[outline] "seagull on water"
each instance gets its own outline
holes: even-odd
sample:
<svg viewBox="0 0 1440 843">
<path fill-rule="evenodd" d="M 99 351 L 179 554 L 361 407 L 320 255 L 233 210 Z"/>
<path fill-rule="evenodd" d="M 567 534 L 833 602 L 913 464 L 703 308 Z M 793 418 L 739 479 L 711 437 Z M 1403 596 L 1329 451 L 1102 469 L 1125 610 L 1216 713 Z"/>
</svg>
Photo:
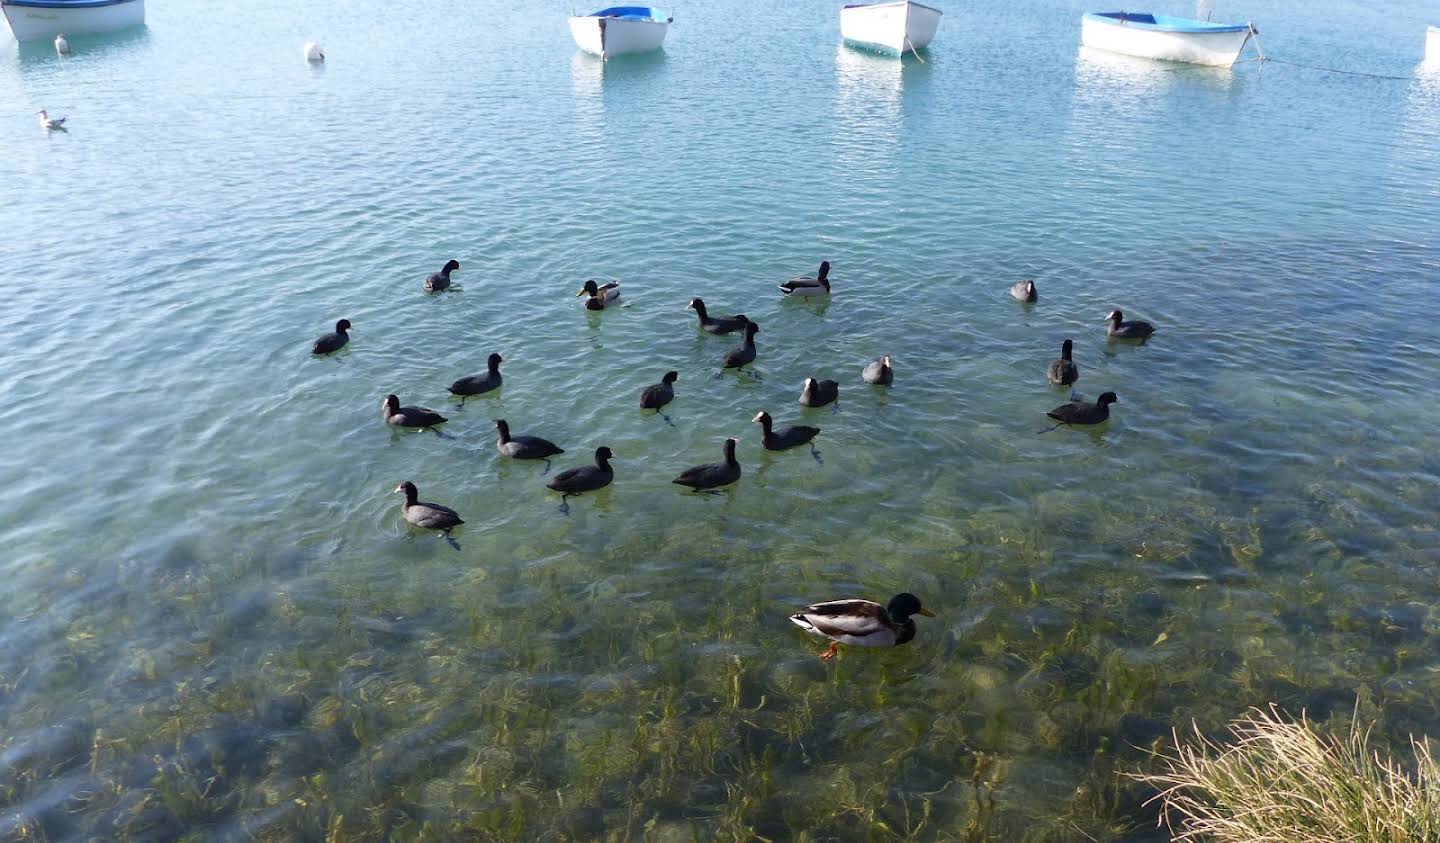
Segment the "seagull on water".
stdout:
<svg viewBox="0 0 1440 843">
<path fill-rule="evenodd" d="M 325 54 L 323 48 L 317 43 L 313 41 L 306 41 L 303 48 L 304 56 L 307 62 L 323 62 L 325 59 Z"/>
<path fill-rule="evenodd" d="M 64 131 L 64 124 L 67 118 L 65 117 L 51 118 L 46 110 L 42 109 L 37 112 L 39 116 L 40 123 L 46 131 L 59 130 Z"/>
<path fill-rule="evenodd" d="M 70 55 L 71 50 L 68 41 L 62 32 L 54 38 L 54 45 L 58 55 Z"/>
</svg>

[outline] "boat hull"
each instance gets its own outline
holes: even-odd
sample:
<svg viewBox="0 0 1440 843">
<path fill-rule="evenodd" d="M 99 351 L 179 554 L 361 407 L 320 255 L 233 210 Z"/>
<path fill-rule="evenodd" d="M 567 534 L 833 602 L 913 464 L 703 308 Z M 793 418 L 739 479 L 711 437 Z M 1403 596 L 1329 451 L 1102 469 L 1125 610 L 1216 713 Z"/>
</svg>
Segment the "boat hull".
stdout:
<svg viewBox="0 0 1440 843">
<path fill-rule="evenodd" d="M 577 46 L 586 52 L 605 58 L 629 54 L 645 53 L 660 49 L 670 28 L 668 22 L 595 17 L 591 16 L 570 17 L 571 34 Z"/>
<path fill-rule="evenodd" d="M 1425 60 L 1427 64 L 1431 64 L 1440 65 L 1440 27 L 1430 26 L 1427 30 Z"/>
<path fill-rule="evenodd" d="M 30 6 L 5 3 L 0 6 L 16 40 L 20 42 L 53 40 L 57 34 L 76 35 L 91 35 L 109 33 L 143 25 L 145 17 L 144 0 L 124 0 L 120 2 L 69 7 L 57 6 Z"/>
<path fill-rule="evenodd" d="M 1116 53 L 1158 60 L 1222 67 L 1229 67 L 1234 64 L 1252 34 L 1250 27 L 1223 29 L 1211 32 L 1178 32 L 1128 25 L 1122 22 L 1105 20 L 1086 15 L 1082 20 L 1082 42 L 1084 46 Z"/>
<path fill-rule="evenodd" d="M 859 48 L 899 56 L 906 51 L 924 49 L 933 39 L 943 13 L 939 10 L 916 2 L 895 2 L 847 6 L 840 12 L 841 34 L 846 43 Z"/>
</svg>

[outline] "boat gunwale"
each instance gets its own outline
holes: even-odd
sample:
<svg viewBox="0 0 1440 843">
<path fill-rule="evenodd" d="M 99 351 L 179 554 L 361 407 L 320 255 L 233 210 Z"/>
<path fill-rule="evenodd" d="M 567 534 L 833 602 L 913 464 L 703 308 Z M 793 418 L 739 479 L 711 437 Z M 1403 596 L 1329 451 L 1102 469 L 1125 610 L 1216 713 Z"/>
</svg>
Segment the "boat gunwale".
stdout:
<svg viewBox="0 0 1440 843">
<path fill-rule="evenodd" d="M 0 6 L 23 8 L 34 8 L 58 10 L 77 9 L 89 9 L 143 2 L 143 0 L 0 0 Z"/>
<path fill-rule="evenodd" d="M 886 2 L 872 3 L 862 3 L 848 4 L 842 7 L 842 11 L 849 9 L 871 8 L 875 8 L 904 5 L 917 7 L 931 11 L 943 16 L 943 11 L 937 8 L 920 3 L 913 0 L 886 0 Z"/>
<path fill-rule="evenodd" d="M 1146 15 L 1152 19 L 1153 23 L 1125 18 L 1126 12 L 1088 12 L 1083 15 L 1082 20 L 1118 27 L 1127 27 L 1133 30 L 1190 35 L 1231 34 L 1253 30 L 1251 24 L 1223 24 L 1164 15 L 1158 17 L 1151 13 L 1133 13 Z M 1188 25 L 1179 25 L 1161 22 L 1161 18 L 1170 21 L 1188 21 Z"/>
<path fill-rule="evenodd" d="M 656 7 L 628 6 L 615 6 L 601 9 L 595 12 L 583 15 L 572 15 L 570 19 L 588 19 L 622 21 L 641 23 L 671 24 L 674 20 L 673 16 Z M 649 17 L 636 17 L 620 15 L 609 15 L 603 14 L 616 9 L 645 9 L 653 16 Z"/>
</svg>

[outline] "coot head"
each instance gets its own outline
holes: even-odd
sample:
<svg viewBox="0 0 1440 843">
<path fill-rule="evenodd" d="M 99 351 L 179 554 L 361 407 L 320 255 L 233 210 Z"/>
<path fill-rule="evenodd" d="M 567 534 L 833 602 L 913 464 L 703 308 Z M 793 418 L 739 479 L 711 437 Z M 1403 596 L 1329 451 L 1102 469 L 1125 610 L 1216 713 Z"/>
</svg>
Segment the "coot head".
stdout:
<svg viewBox="0 0 1440 843">
<path fill-rule="evenodd" d="M 674 371 L 668 371 L 662 378 L 662 382 L 669 384 L 675 383 L 678 379 L 678 372 Z"/>
<path fill-rule="evenodd" d="M 1118 402 L 1118 396 L 1112 391 L 1110 392 L 1106 392 L 1100 395 L 1097 400 L 1097 405 L 1106 406 Z"/>
</svg>

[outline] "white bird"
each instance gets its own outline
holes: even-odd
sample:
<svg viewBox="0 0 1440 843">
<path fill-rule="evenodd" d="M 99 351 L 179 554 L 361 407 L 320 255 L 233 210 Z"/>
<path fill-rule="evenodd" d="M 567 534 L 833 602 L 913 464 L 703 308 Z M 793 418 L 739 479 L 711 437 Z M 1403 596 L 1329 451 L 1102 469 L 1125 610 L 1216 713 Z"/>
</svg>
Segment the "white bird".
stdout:
<svg viewBox="0 0 1440 843">
<path fill-rule="evenodd" d="M 325 59 L 325 54 L 323 48 L 317 43 L 313 41 L 306 41 L 303 48 L 304 56 L 307 62 L 323 62 Z"/>
<path fill-rule="evenodd" d="M 47 131 L 58 129 L 63 130 L 63 125 L 67 119 L 66 117 L 50 118 L 47 111 L 43 109 L 37 112 L 42 127 Z"/>
<path fill-rule="evenodd" d="M 56 50 L 59 55 L 69 55 L 71 51 L 69 44 L 63 33 L 59 33 L 54 40 L 54 45 Z"/>
</svg>

